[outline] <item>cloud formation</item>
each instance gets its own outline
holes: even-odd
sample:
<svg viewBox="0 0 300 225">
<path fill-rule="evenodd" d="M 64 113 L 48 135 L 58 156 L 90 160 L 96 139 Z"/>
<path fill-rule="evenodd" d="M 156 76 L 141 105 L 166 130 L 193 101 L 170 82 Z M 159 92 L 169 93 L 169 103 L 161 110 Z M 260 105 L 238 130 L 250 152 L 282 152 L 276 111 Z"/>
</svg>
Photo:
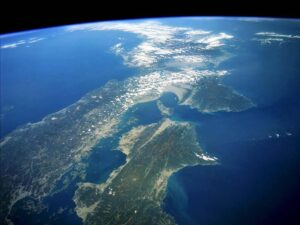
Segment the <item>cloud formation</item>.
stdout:
<svg viewBox="0 0 300 225">
<path fill-rule="evenodd" d="M 15 42 L 9 43 L 2 45 L 1 44 L 1 49 L 5 49 L 14 48 L 24 45 L 25 46 L 30 46 L 30 44 L 36 43 L 45 39 L 45 38 L 32 37 L 32 38 L 20 40 Z"/>
<path fill-rule="evenodd" d="M 269 44 L 271 44 L 275 42 L 280 43 L 290 40 L 293 40 L 300 39 L 300 35 L 283 34 L 279 33 L 271 32 L 259 32 L 255 34 L 258 37 L 253 39 L 253 40 L 258 41 L 262 44 L 264 45 Z"/>
<path fill-rule="evenodd" d="M 220 51 L 219 54 L 225 54 L 221 52 L 221 47 L 224 46 L 227 40 L 233 38 L 233 36 L 225 33 L 215 33 L 208 31 L 198 29 L 194 29 L 190 27 L 175 27 L 166 25 L 153 21 L 145 21 L 147 22 L 132 23 L 114 22 L 89 24 L 70 26 L 66 30 L 72 32 L 80 30 L 99 31 L 112 30 L 116 30 L 133 33 L 140 37 L 142 42 L 132 49 L 128 51 L 124 50 L 122 41 L 111 48 L 112 51 L 123 58 L 125 64 L 132 67 L 136 67 L 148 69 L 155 68 L 166 68 L 170 67 L 178 69 L 186 69 L 187 67 L 196 68 L 200 67 L 203 69 L 209 65 L 216 65 L 215 61 L 218 57 L 212 58 L 210 55 L 212 51 Z M 220 60 L 225 58 L 219 57 Z"/>
</svg>

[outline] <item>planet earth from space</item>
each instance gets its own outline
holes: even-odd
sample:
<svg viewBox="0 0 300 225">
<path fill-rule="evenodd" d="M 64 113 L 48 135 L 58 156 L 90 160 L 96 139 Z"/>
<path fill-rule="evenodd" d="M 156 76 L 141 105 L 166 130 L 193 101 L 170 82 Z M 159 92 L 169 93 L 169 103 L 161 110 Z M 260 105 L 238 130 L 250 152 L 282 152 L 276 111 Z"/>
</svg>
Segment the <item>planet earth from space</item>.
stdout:
<svg viewBox="0 0 300 225">
<path fill-rule="evenodd" d="M 62 225 L 68 224 L 75 225 L 145 225 L 233 225 L 300 224 L 300 213 L 300 19 L 288 19 L 229 17 L 178 17 L 112 21 L 62 26 L 1 35 L 1 137 L 0 224 L 31 225 L 45 224 Z"/>
</svg>

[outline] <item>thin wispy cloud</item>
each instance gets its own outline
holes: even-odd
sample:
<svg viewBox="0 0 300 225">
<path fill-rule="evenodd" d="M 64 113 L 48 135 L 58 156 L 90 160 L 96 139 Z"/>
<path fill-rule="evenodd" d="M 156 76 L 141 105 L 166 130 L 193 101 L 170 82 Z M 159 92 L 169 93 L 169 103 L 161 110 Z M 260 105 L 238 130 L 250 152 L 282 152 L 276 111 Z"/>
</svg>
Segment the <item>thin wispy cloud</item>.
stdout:
<svg viewBox="0 0 300 225">
<path fill-rule="evenodd" d="M 257 37 L 252 39 L 255 41 L 259 41 L 259 42 L 264 45 L 267 44 L 278 43 L 282 43 L 286 41 L 292 40 L 296 40 L 299 39 L 300 41 L 300 35 L 282 34 L 283 33 L 269 32 L 259 32 L 255 34 L 256 36 Z"/>
<path fill-rule="evenodd" d="M 19 40 L 15 42 L 7 43 L 3 45 L 1 45 L 1 49 L 5 49 L 16 48 L 22 46 L 30 46 L 30 45 L 41 41 L 45 39 L 46 38 L 31 37 L 33 38 Z"/>
<path fill-rule="evenodd" d="M 237 20 L 245 22 L 256 22 L 254 23 L 263 22 L 272 22 L 277 21 L 279 20 L 275 18 L 259 17 L 236 17 L 238 18 L 234 17 L 232 18 L 235 20 Z"/>
</svg>

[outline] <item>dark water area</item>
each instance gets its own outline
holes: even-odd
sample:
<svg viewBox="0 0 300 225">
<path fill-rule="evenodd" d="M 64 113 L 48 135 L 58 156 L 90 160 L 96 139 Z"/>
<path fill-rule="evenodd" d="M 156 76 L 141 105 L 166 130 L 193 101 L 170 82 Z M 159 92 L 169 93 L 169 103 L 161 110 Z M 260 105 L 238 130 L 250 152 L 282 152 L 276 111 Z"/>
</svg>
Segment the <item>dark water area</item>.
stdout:
<svg viewBox="0 0 300 225">
<path fill-rule="evenodd" d="M 300 62 L 300 51 L 299 53 L 300 43 L 298 40 L 288 40 L 281 43 L 276 42 L 269 44 L 261 44 L 256 41 L 251 41 L 253 39 L 253 35 L 247 38 L 249 41 L 237 41 L 237 45 L 232 48 L 232 57 L 228 60 L 222 63 L 219 68 L 227 70 L 231 73 L 223 79 L 223 83 L 234 87 L 234 89 L 242 93 L 249 98 L 259 106 L 271 106 L 280 101 L 286 101 L 287 99 L 295 101 L 297 96 L 300 96 L 300 75 L 300 70 L 299 66 Z M 290 26 L 281 27 L 282 30 L 278 33 L 293 33 L 295 29 L 286 29 Z M 242 35 L 239 32 L 235 35 Z M 254 33 L 258 31 L 250 31 Z M 271 28 L 266 29 L 270 30 Z"/>
<path fill-rule="evenodd" d="M 170 92 L 165 92 L 167 93 L 163 93 L 159 99 L 163 104 L 163 105 L 167 107 L 172 108 L 176 107 L 178 103 L 178 98 L 175 94 Z"/>
<path fill-rule="evenodd" d="M 76 206 L 72 199 L 74 195 L 77 188 L 76 183 L 80 181 L 79 178 L 71 181 L 69 185 L 65 189 L 45 198 L 40 202 L 37 200 L 27 197 L 21 200 L 15 204 L 10 214 L 10 218 L 15 225 L 34 225 L 57 224 L 65 224 L 82 225 L 82 221 L 77 215 L 75 211 Z M 68 172 L 57 184 L 57 189 L 60 189 L 63 185 L 63 179 L 70 175 Z M 38 208 L 37 212 L 33 212 L 31 209 L 33 205 L 37 210 Z"/>
<path fill-rule="evenodd" d="M 157 122 L 162 118 L 161 112 L 159 110 L 157 106 L 156 101 L 150 101 L 152 102 L 142 103 L 138 104 L 129 109 L 125 116 L 124 115 L 123 120 L 128 120 L 129 118 L 133 118 L 136 120 L 135 124 L 138 125 L 145 125 Z"/>
<path fill-rule="evenodd" d="M 203 150 L 218 158 L 220 164 L 215 166 L 208 166 L 186 167 L 170 177 L 168 184 L 167 195 L 164 201 L 164 210 L 173 216 L 180 225 L 213 224 L 244 224 L 248 225 L 257 224 L 292 224 L 298 217 L 299 206 L 300 172 L 298 165 L 300 158 L 300 129 L 297 117 L 300 112 L 300 107 L 290 95 L 285 101 L 278 101 L 272 105 L 258 106 L 244 112 L 232 113 L 221 112 L 209 114 L 203 114 L 187 106 L 176 105 L 171 119 L 179 121 L 189 121 L 196 125 L 199 143 Z M 132 112 L 139 119 L 138 124 L 146 124 L 159 121 L 160 117 L 154 102 L 138 104 Z M 175 102 L 173 94 L 164 94 L 161 99 L 165 105 L 174 106 Z"/>
<path fill-rule="evenodd" d="M 191 167 L 183 169 L 171 178 L 169 183 L 168 194 L 165 200 L 165 210 L 173 215 L 179 224 L 269 224 L 296 224 L 297 219 L 299 222 L 299 192 L 300 184 L 299 179 L 300 175 L 298 164 L 300 157 L 299 151 L 300 145 L 299 137 L 290 137 L 274 140 L 248 141 L 224 144 L 221 146 L 217 144 L 210 146 L 211 152 L 220 159 L 221 164 L 216 166 Z M 172 179 L 176 179 L 172 184 Z"/>
<path fill-rule="evenodd" d="M 129 109 L 125 116 L 124 115 L 123 120 L 127 120 L 131 117 L 135 119 L 136 120 L 135 125 L 145 125 L 158 122 L 163 118 L 162 113 L 159 109 L 157 105 L 157 100 L 138 104 Z M 164 106 L 170 108 L 176 108 L 178 104 L 178 97 L 173 93 L 168 92 L 162 94 L 159 99 Z"/>
<path fill-rule="evenodd" d="M 91 153 L 87 160 L 86 165 L 87 163 L 86 176 L 85 181 L 98 184 L 105 182 L 108 178 L 111 172 L 126 162 L 126 155 L 121 152 L 117 150 L 117 140 L 114 138 L 109 138 L 102 141 L 92 149 Z"/>
<path fill-rule="evenodd" d="M 299 21 L 295 20 L 278 20 L 260 21 L 256 18 L 252 18 L 252 22 L 250 18 L 226 17 L 218 17 L 206 19 L 202 17 L 193 17 L 189 18 L 185 18 L 184 20 L 178 20 L 178 18 L 165 18 L 163 23 L 173 26 L 180 26 L 185 27 L 189 26 L 194 28 L 208 31 L 221 32 L 225 32 L 230 34 L 234 34 L 235 37 L 244 39 L 248 42 L 247 38 L 252 37 L 254 33 L 259 32 L 264 32 L 269 31 L 283 33 L 287 33 L 297 35 L 300 29 Z"/>
<path fill-rule="evenodd" d="M 202 114 L 187 107 L 178 106 L 173 117 L 178 120 L 190 121 L 196 125 L 199 142 L 204 151 L 218 158 L 220 164 L 215 166 L 206 166 L 188 167 L 183 169 L 172 176 L 169 181 L 164 206 L 165 210 L 173 216 L 180 225 L 213 224 L 244 224 L 248 225 L 281 224 L 298 224 L 294 221 L 300 221 L 299 215 L 300 207 L 299 201 L 300 197 L 300 170 L 298 165 L 300 160 L 300 121 L 298 117 L 300 110 L 299 104 L 295 100 L 292 94 L 283 101 L 278 101 L 271 106 L 256 107 L 247 111 L 236 113 L 225 113 Z"/>
<path fill-rule="evenodd" d="M 191 225 L 202 224 L 209 225 L 222 224 L 226 225 L 237 224 L 253 225 L 278 224 L 299 224 L 300 218 L 299 214 L 300 210 L 300 170 L 298 165 L 300 161 L 300 88 L 299 47 L 298 43 L 291 41 L 283 46 L 272 44 L 268 46 L 259 46 L 249 43 L 239 47 L 237 56 L 220 65 L 220 68 L 231 70 L 231 75 L 223 78 L 222 82 L 248 97 L 255 103 L 256 107 L 243 112 L 233 113 L 222 112 L 207 114 L 203 114 L 184 106 L 176 107 L 173 119 L 185 121 L 190 121 L 196 125 L 199 142 L 204 151 L 218 158 L 220 164 L 215 166 L 207 166 L 187 167 L 176 173 L 170 178 L 164 205 L 165 210 L 175 218 L 179 225 Z"/>
</svg>

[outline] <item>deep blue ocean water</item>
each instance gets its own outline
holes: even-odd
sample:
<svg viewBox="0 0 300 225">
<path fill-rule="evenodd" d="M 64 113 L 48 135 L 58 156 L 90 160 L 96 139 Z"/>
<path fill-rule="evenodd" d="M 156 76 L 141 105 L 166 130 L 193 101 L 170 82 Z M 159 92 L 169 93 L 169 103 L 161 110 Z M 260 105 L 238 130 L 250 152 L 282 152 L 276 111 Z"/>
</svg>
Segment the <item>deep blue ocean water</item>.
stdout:
<svg viewBox="0 0 300 225">
<path fill-rule="evenodd" d="M 297 164 L 300 160 L 300 105 L 299 101 L 300 93 L 299 44 L 293 41 L 287 43 L 262 46 L 255 42 L 239 41 L 233 52 L 235 56 L 219 66 L 232 72 L 222 81 L 252 99 L 257 107 L 241 113 L 225 113 L 203 114 L 183 106 L 176 107 L 173 119 L 189 121 L 196 124 L 199 142 L 202 148 L 211 155 L 219 158 L 220 165 L 190 167 L 183 169 L 172 176 L 169 181 L 166 198 L 164 202 L 164 209 L 173 216 L 180 225 L 191 224 L 247 224 L 290 224 L 298 218 L 299 207 L 300 171 Z M 138 72 L 123 66 L 121 59 L 109 52 L 109 48 L 119 42 L 118 37 L 123 37 L 128 41 L 128 45 L 134 46 L 139 40 L 135 36 L 117 32 L 104 32 L 100 34 L 88 32 L 80 32 L 76 35 L 52 30 L 41 31 L 40 35 L 49 38 L 28 48 L 24 47 L 13 49 L 1 50 L 1 60 L 4 60 L 1 66 L 1 107 L 5 114 L 1 118 L 1 137 L 24 123 L 38 121 L 46 115 L 65 107 L 76 101 L 87 92 L 104 84 L 111 79 L 123 79 Z M 73 195 L 76 188 L 76 180 L 67 189 L 44 200 L 52 206 L 41 215 L 35 217 L 17 213 L 16 224 L 44 224 L 61 206 L 69 209 L 51 220 L 54 224 L 81 224 L 80 220 L 74 213 Z M 86 181 L 100 183 L 106 180 L 111 171 L 124 163 L 125 157 L 122 153 L 110 150 L 115 148 L 118 138 L 98 143 L 88 160 L 87 176 Z M 295 33 L 295 25 L 284 21 L 257 23 L 225 21 L 213 24 L 191 19 L 188 24 L 202 29 L 228 31 L 238 38 L 248 40 L 254 32 L 271 31 L 286 33 Z M 161 117 L 155 103 L 139 104 L 130 111 L 138 120 L 137 124 L 146 124 L 158 121 Z M 185 21 L 167 19 L 168 24 L 187 26 Z M 174 106 L 170 96 L 165 96 L 162 100 Z"/>
<path fill-rule="evenodd" d="M 168 193 L 164 203 L 165 210 L 173 215 L 179 224 L 285 224 L 288 220 L 290 225 L 297 217 L 299 220 L 299 204 L 300 172 L 298 165 L 300 158 L 300 145 L 299 128 L 289 132 L 294 132 L 292 136 L 288 136 L 282 131 L 279 138 L 268 138 L 267 131 L 274 126 L 273 122 L 261 120 L 260 108 L 232 115 L 224 113 L 216 116 L 199 115 L 200 122 L 195 122 L 195 114 L 193 120 L 198 128 L 199 140 L 201 147 L 211 155 L 218 157 L 220 165 L 189 167 L 181 170 L 171 177 L 168 187 Z"/>
<path fill-rule="evenodd" d="M 220 68 L 231 69 L 231 75 L 223 79 L 223 83 L 227 84 L 253 100 L 257 106 L 244 112 L 232 113 L 199 114 L 196 110 L 191 110 L 187 107 L 178 107 L 173 118 L 181 120 L 190 120 L 196 124 L 198 133 L 198 139 L 202 148 L 210 154 L 219 158 L 220 165 L 214 166 L 201 166 L 185 168 L 175 174 L 170 178 L 168 186 L 168 193 L 164 202 L 164 209 L 175 217 L 176 221 L 181 225 L 206 224 L 210 225 L 217 224 L 229 225 L 234 224 L 258 225 L 273 224 L 299 224 L 300 200 L 300 170 L 298 165 L 300 160 L 300 90 L 299 47 L 299 42 L 289 42 L 281 46 L 274 44 L 267 46 L 258 46 L 253 43 L 245 43 L 236 50 L 237 56 L 222 64 Z M 278 139 L 275 134 L 279 134 Z"/>
<path fill-rule="evenodd" d="M 131 48 L 141 41 L 135 35 L 117 31 L 103 32 L 76 32 L 76 34 L 69 32 L 65 32 L 63 28 L 52 28 L 54 29 L 39 30 L 10 37 L 1 37 L 1 45 L 32 37 L 43 37 L 46 39 L 28 46 L 24 45 L 10 49 L 1 49 L 1 138 L 19 126 L 31 122 L 37 122 L 50 113 L 55 112 L 79 100 L 83 95 L 92 90 L 103 86 L 108 80 L 115 79 L 121 80 L 136 74 L 137 70 L 123 66 L 122 58 L 111 52 L 110 48 L 122 40 L 126 45 L 127 48 Z"/>
</svg>

